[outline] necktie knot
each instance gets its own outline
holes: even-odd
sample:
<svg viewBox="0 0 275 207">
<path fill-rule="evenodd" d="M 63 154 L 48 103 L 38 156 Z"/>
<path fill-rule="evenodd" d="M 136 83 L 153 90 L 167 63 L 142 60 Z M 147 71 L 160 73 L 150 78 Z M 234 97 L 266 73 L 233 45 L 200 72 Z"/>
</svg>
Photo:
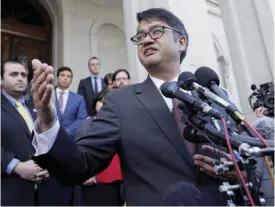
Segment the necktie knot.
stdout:
<svg viewBox="0 0 275 207">
<path fill-rule="evenodd" d="M 27 110 L 23 105 L 21 102 L 17 101 L 16 101 L 15 105 L 17 110 L 22 117 L 25 121 L 28 127 L 30 132 L 32 131 L 33 122 L 32 121 L 30 115 Z"/>
<path fill-rule="evenodd" d="M 21 102 L 17 101 L 16 101 L 15 105 L 17 108 L 23 106 L 23 104 Z"/>
</svg>

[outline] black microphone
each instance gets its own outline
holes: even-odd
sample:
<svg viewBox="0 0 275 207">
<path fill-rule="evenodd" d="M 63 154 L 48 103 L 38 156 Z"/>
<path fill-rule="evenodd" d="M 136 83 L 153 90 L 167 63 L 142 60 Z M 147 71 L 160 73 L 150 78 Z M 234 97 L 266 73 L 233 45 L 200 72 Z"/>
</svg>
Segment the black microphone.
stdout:
<svg viewBox="0 0 275 207">
<path fill-rule="evenodd" d="M 219 87 L 220 81 L 218 76 L 216 72 L 210 68 L 205 66 L 199 68 L 195 71 L 195 75 L 199 84 L 204 87 L 207 87 L 217 95 L 228 102 L 232 104 L 228 97 L 225 94 Z"/>
<path fill-rule="evenodd" d="M 178 83 L 176 81 L 172 81 L 170 82 L 166 82 L 161 85 L 160 89 L 163 95 L 168 98 L 176 98 L 186 104 L 193 107 L 195 109 L 199 111 L 201 111 L 208 115 L 217 119 L 220 119 L 222 116 L 218 111 L 211 107 L 207 104 L 201 100 L 194 97 L 180 90 Z"/>
<path fill-rule="evenodd" d="M 242 143 L 246 143 L 252 146 L 263 148 L 265 148 L 265 146 L 258 138 L 241 135 L 230 133 L 227 135 L 229 136 L 229 140 L 232 146 L 236 148 L 238 148 Z M 217 144 L 221 143 L 226 146 L 226 142 L 224 133 L 216 129 L 211 125 L 206 122 L 202 121 L 205 123 L 199 122 L 200 123 L 197 127 L 201 130 L 207 134 L 207 135 L 211 140 L 212 141 Z M 193 143 L 202 143 L 209 142 L 207 138 L 201 133 L 190 125 L 186 126 L 183 132 L 183 137 L 184 135 L 185 139 Z M 274 147 L 274 141 L 270 140 L 266 140 L 266 141 L 270 147 Z M 194 120 L 192 120 L 193 125 L 197 125 L 198 124 L 194 124 Z"/>
<path fill-rule="evenodd" d="M 195 75 L 192 72 L 186 71 L 184 72 L 183 72 L 179 75 L 178 80 L 179 86 L 185 90 L 194 90 L 194 89 L 201 95 L 213 101 L 221 106 L 225 108 L 230 112 L 233 113 L 238 112 L 237 108 L 215 94 L 210 91 L 199 84 L 197 83 L 197 79 Z"/>
<path fill-rule="evenodd" d="M 172 184 L 172 185 L 169 186 L 165 192 L 162 201 L 163 199 L 163 204 L 166 206 L 202 206 L 204 205 L 201 193 L 199 189 L 193 184 L 189 182 L 183 181 Z"/>
</svg>

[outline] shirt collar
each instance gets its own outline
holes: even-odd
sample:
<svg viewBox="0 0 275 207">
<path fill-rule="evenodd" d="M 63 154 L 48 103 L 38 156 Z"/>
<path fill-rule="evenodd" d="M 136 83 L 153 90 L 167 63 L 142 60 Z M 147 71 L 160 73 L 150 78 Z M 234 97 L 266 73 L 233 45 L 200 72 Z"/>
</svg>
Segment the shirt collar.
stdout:
<svg viewBox="0 0 275 207">
<path fill-rule="evenodd" d="M 22 103 L 24 106 L 25 104 L 25 97 L 24 96 L 20 96 L 22 97 L 18 100 L 17 100 L 9 95 L 2 89 L 2 93 L 14 107 L 17 101 L 18 103 L 18 101 Z"/>
<path fill-rule="evenodd" d="M 56 91 L 59 95 L 62 91 L 65 93 L 63 94 L 65 94 L 69 93 L 69 89 L 63 90 L 59 89 L 57 86 Z"/>
<path fill-rule="evenodd" d="M 165 81 L 154 77 L 150 75 L 149 76 L 159 91 L 161 86 Z M 178 76 L 177 76 L 171 81 L 177 81 L 178 80 Z"/>
<path fill-rule="evenodd" d="M 97 77 L 99 79 L 100 78 L 100 74 L 98 73 L 97 75 L 93 74 L 91 74 L 91 78 Z"/>
</svg>

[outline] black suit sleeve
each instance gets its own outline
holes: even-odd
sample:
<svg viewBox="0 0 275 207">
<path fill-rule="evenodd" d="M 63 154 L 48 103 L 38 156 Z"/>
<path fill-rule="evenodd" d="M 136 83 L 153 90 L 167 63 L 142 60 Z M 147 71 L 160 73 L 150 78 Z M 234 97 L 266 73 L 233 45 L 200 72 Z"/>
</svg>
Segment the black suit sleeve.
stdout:
<svg viewBox="0 0 275 207">
<path fill-rule="evenodd" d="M 1 145 L 1 166 L 2 174 L 6 172 L 7 167 L 12 160 L 14 157 L 15 159 L 15 154 L 12 152 L 8 150 L 5 150 Z"/>
<path fill-rule="evenodd" d="M 104 100 L 104 105 L 98 114 L 97 118 L 91 125 L 87 134 L 83 137 L 79 138 L 76 143 L 73 139 L 70 139 L 66 131 L 61 127 L 56 140 L 49 152 L 43 155 L 33 157 L 33 160 L 40 166 L 48 170 L 50 174 L 57 178 L 58 181 L 65 185 L 76 184 L 80 184 L 100 172 L 108 166 L 117 150 L 118 143 L 120 138 L 120 121 L 119 110 L 115 103 L 115 100 L 109 92 Z"/>
<path fill-rule="evenodd" d="M 83 96 L 83 98 L 85 94 L 84 93 L 84 84 L 82 79 L 79 84 L 77 93 Z"/>
</svg>

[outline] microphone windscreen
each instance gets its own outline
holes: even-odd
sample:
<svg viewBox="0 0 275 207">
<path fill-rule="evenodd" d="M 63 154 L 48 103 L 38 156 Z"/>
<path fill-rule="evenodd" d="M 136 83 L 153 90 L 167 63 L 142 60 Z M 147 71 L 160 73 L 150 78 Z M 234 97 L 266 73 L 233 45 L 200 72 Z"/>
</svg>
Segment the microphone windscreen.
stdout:
<svg viewBox="0 0 275 207">
<path fill-rule="evenodd" d="M 193 184 L 189 182 L 182 181 L 173 184 L 168 187 L 164 194 L 163 199 L 163 204 L 169 206 L 198 206 L 203 205 L 201 195 L 201 193 L 197 187 Z"/>
<path fill-rule="evenodd" d="M 195 75 L 197 79 L 198 83 L 204 87 L 209 87 L 211 82 L 214 81 L 218 87 L 220 83 L 220 82 L 219 78 L 216 72 L 210 68 L 208 67 L 200 67 L 195 71 Z"/>
<path fill-rule="evenodd" d="M 252 125 L 260 134 L 263 138 L 269 140 L 274 139 L 274 119 L 269 117 L 260 117 L 255 120 Z"/>
<path fill-rule="evenodd" d="M 178 82 L 182 81 L 186 82 L 185 81 L 189 80 L 193 80 L 195 83 L 197 80 L 196 76 L 191 72 L 189 71 L 185 71 L 181 73 L 178 78 Z"/>
</svg>

